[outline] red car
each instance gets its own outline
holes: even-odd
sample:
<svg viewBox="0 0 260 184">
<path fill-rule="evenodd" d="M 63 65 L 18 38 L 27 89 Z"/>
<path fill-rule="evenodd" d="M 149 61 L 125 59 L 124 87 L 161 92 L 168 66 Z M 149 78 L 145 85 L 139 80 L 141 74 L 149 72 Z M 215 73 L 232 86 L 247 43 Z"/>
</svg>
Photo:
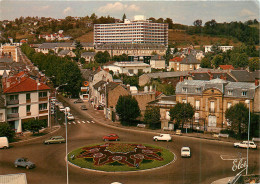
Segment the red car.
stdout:
<svg viewBox="0 0 260 184">
<path fill-rule="evenodd" d="M 103 140 L 106 141 L 119 141 L 120 140 L 118 135 L 116 134 L 108 134 L 108 135 L 103 137 Z"/>
</svg>

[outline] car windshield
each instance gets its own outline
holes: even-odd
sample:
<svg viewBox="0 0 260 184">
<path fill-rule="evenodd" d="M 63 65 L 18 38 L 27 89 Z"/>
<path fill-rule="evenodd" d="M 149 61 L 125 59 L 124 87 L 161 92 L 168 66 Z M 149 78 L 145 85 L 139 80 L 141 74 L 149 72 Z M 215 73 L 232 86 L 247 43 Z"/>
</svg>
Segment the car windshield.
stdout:
<svg viewBox="0 0 260 184">
<path fill-rule="evenodd" d="M 185 152 L 189 152 L 189 149 L 184 149 L 181 151 Z"/>
</svg>

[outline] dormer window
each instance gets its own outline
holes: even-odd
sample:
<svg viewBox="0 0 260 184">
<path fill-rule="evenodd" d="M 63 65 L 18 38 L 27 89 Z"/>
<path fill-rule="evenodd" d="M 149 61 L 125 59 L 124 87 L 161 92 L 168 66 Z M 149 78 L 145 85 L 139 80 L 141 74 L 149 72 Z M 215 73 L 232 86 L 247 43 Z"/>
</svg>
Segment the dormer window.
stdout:
<svg viewBox="0 0 260 184">
<path fill-rule="evenodd" d="M 242 94 L 242 96 L 247 96 L 247 91 L 243 91 Z"/>
<path fill-rule="evenodd" d="M 201 92 L 201 88 L 196 88 L 196 92 L 199 93 Z"/>
<path fill-rule="evenodd" d="M 233 95 L 233 90 L 228 90 L 228 95 Z"/>
<path fill-rule="evenodd" d="M 187 92 L 187 87 L 183 87 L 182 90 L 183 92 Z"/>
</svg>

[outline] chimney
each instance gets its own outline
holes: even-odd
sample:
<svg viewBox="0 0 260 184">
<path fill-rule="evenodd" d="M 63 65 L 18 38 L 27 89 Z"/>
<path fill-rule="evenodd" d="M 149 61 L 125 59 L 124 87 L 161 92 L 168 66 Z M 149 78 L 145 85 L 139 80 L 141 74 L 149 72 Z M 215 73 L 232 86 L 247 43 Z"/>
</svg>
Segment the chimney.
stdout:
<svg viewBox="0 0 260 184">
<path fill-rule="evenodd" d="M 210 80 L 214 79 L 213 78 L 213 74 L 210 73 Z"/>
<path fill-rule="evenodd" d="M 183 76 L 180 76 L 180 78 L 179 82 L 183 82 Z"/>
<path fill-rule="evenodd" d="M 259 82 L 256 78 L 255 80 L 255 86 L 258 86 L 259 84 Z"/>
</svg>

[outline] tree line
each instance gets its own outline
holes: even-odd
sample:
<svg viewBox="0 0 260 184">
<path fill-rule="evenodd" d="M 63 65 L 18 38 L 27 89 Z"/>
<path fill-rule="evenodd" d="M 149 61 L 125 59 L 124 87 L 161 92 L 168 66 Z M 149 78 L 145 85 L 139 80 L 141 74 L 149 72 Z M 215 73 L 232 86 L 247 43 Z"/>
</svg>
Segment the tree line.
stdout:
<svg viewBox="0 0 260 184">
<path fill-rule="evenodd" d="M 73 97 L 78 97 L 82 83 L 83 79 L 79 68 L 78 67 L 76 63 L 69 60 L 68 59 L 59 57 L 50 53 L 46 55 L 40 52 L 38 53 L 32 48 L 27 44 L 23 44 L 21 47 L 22 51 L 34 64 L 34 65 L 38 66 L 39 70 L 44 71 L 44 72 L 48 78 L 49 77 L 53 83 L 55 87 L 68 83 L 60 88 L 63 88 L 67 93 Z"/>
</svg>

